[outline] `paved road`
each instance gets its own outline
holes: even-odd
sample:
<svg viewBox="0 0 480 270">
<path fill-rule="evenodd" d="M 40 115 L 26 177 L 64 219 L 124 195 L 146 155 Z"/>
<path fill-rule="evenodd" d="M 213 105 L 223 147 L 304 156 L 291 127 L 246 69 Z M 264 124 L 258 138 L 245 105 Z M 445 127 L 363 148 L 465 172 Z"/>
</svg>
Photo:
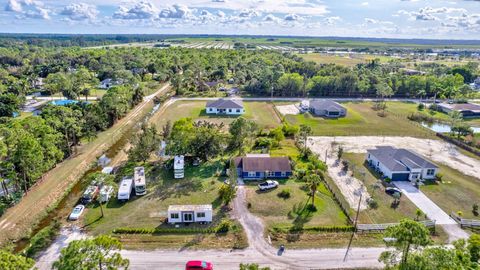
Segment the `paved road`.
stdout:
<svg viewBox="0 0 480 270">
<path fill-rule="evenodd" d="M 453 219 L 423 193 L 409 182 L 395 182 L 395 184 L 398 188 L 402 190 L 402 193 L 406 196 L 423 212 L 427 215 L 429 219 L 435 220 L 438 225 L 442 226 L 445 231 L 449 236 L 449 241 L 451 242 L 460 238 L 467 238 L 469 237 L 468 233 L 461 229 L 455 220 Z"/>
</svg>

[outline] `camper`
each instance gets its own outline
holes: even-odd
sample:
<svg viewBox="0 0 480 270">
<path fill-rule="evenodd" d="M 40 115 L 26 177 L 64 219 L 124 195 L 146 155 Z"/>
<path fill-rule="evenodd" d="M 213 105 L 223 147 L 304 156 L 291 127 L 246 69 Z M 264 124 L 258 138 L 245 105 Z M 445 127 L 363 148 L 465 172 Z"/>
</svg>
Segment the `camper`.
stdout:
<svg viewBox="0 0 480 270">
<path fill-rule="evenodd" d="M 208 223 L 212 222 L 212 217 L 213 215 L 211 203 L 206 205 L 170 205 L 168 209 L 168 222 L 172 224 L 179 223 Z"/>
<path fill-rule="evenodd" d="M 182 155 L 180 156 L 175 156 L 174 159 L 174 178 L 176 179 L 180 179 L 184 178 L 184 156 Z"/>
<path fill-rule="evenodd" d="M 134 170 L 134 184 L 135 194 L 138 196 L 147 194 L 146 193 L 146 181 L 144 167 L 135 167 Z"/>
<path fill-rule="evenodd" d="M 133 189 L 133 179 L 131 178 L 124 178 L 121 182 L 118 192 L 118 200 L 121 201 L 128 201 L 130 198 L 131 193 Z"/>
<path fill-rule="evenodd" d="M 113 187 L 111 186 L 106 185 L 102 187 L 100 191 L 100 203 L 105 203 L 109 201 L 113 192 Z"/>
</svg>

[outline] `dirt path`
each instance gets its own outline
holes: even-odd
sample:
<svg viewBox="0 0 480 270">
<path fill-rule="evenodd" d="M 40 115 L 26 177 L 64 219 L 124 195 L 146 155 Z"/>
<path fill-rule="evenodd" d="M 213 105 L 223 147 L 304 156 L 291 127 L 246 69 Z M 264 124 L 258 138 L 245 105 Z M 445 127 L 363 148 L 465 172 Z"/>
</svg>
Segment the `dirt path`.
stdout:
<svg viewBox="0 0 480 270">
<path fill-rule="evenodd" d="M 46 209 L 56 204 L 67 189 L 80 178 L 90 167 L 93 162 L 121 137 L 123 133 L 137 123 L 146 112 L 153 106 L 151 100 L 156 96 L 169 89 L 170 85 L 166 84 L 160 88 L 157 92 L 144 98 L 143 102 L 138 105 L 125 117 L 119 121 L 112 127 L 106 131 L 99 134 L 95 140 L 80 147 L 77 155 L 73 156 L 59 164 L 54 168 L 45 174 L 39 182 L 34 186 L 30 190 L 22 199 L 18 204 L 8 210 L 0 219 L 0 245 L 7 242 L 11 242 L 24 236 L 27 231 L 33 227 L 35 223 L 39 221 L 44 214 Z"/>
<path fill-rule="evenodd" d="M 378 146 L 391 146 L 401 148 L 405 148 L 416 152 L 435 162 L 441 163 L 457 170 L 463 173 L 480 179 L 480 160 L 467 156 L 461 153 L 456 146 L 441 140 L 422 139 L 409 137 L 392 137 L 370 136 L 364 136 L 346 137 L 309 137 L 309 143 L 313 151 L 324 155 L 326 149 L 330 148 L 333 141 L 337 144 L 341 144 L 345 152 L 360 153 L 366 153 L 366 149 L 372 149 Z"/>
</svg>

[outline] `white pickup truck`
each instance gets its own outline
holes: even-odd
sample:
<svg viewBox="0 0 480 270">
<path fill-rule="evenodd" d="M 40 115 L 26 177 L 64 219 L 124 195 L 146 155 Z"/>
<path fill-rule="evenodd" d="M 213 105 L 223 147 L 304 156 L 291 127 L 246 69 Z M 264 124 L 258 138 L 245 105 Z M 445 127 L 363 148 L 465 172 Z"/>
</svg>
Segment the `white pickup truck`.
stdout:
<svg viewBox="0 0 480 270">
<path fill-rule="evenodd" d="M 259 184 L 258 187 L 260 191 L 264 191 L 272 189 L 277 187 L 280 184 L 276 181 L 270 180 L 268 180 L 264 182 Z"/>
</svg>

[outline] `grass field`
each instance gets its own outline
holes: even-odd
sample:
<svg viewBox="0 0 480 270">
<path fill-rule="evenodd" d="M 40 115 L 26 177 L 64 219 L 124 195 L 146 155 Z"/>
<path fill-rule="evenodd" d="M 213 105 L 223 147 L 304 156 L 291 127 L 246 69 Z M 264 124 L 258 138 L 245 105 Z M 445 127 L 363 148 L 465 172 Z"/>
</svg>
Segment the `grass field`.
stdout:
<svg viewBox="0 0 480 270">
<path fill-rule="evenodd" d="M 472 212 L 472 205 L 475 203 L 480 205 L 480 180 L 473 177 L 467 176 L 452 168 L 442 165 L 437 164 L 440 168 L 440 173 L 443 174 L 443 183 L 430 184 L 421 186 L 421 190 L 433 201 L 439 206 L 448 214 L 454 212 L 461 211 L 464 218 L 471 218 L 480 219 L 480 217 L 475 217 Z"/>
<path fill-rule="evenodd" d="M 368 209 L 360 212 L 359 219 L 359 223 L 393 223 L 398 222 L 402 219 L 407 218 L 415 219 L 415 213 L 417 208 L 409 199 L 404 196 L 400 198 L 400 203 L 397 208 L 392 208 L 392 203 L 394 202 L 394 198 L 384 192 L 384 188 L 378 180 L 374 173 L 367 168 L 364 164 L 365 158 L 365 154 L 344 153 L 343 159 L 347 160 L 355 167 L 354 174 L 356 178 L 364 182 L 364 184 L 372 198 L 378 203 L 378 209 Z M 365 177 L 361 174 L 365 172 Z"/>
<path fill-rule="evenodd" d="M 347 108 L 347 116 L 339 119 L 327 119 L 320 117 L 313 116 L 309 113 L 296 115 L 288 115 L 284 118 L 291 124 L 299 125 L 303 124 L 311 127 L 313 131 L 313 135 L 321 136 L 358 136 L 362 135 L 391 136 L 409 136 L 427 138 L 435 135 L 425 128 L 422 127 L 418 124 L 407 119 L 404 106 L 409 108 L 416 105 L 408 103 L 404 104 L 399 102 L 387 102 L 387 113 L 386 117 L 378 116 L 377 112 L 372 109 L 373 102 L 347 102 L 342 104 Z"/>
<path fill-rule="evenodd" d="M 307 54 L 301 54 L 297 55 L 308 61 L 312 61 L 319 64 L 334 64 L 346 66 L 350 67 L 354 66 L 358 64 L 368 63 L 368 61 L 375 59 L 380 59 L 380 62 L 384 63 L 394 59 L 395 58 L 385 56 L 369 55 L 358 55 L 355 57 L 346 56 L 330 55 L 315 53 L 311 53 Z"/>
<path fill-rule="evenodd" d="M 189 117 L 198 120 L 206 120 L 217 123 L 222 122 L 229 124 L 235 120 L 238 116 L 216 115 L 210 115 L 205 113 L 205 109 L 206 101 L 177 101 L 168 107 L 163 114 L 157 118 L 151 120 L 156 123 L 157 127 L 161 127 L 169 121 L 173 122 L 182 118 Z M 248 119 L 253 120 L 262 128 L 273 128 L 280 124 L 280 120 L 276 114 L 271 103 L 263 102 L 243 102 L 246 111 L 243 116 Z"/>
</svg>

